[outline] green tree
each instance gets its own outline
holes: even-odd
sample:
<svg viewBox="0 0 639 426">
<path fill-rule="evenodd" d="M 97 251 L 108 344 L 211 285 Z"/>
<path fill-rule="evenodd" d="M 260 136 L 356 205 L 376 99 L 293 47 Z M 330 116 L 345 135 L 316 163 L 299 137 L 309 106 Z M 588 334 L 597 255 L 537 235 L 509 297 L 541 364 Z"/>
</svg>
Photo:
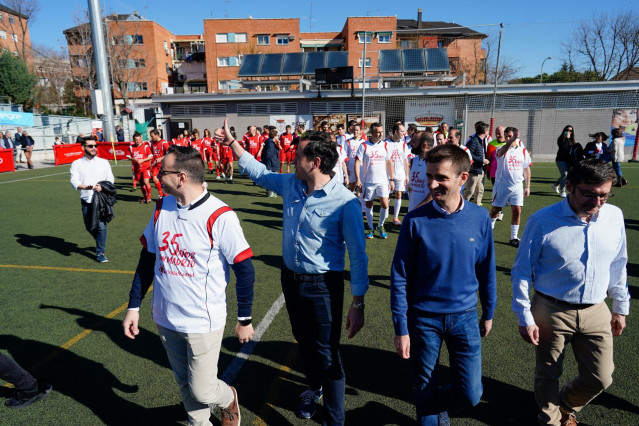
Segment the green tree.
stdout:
<svg viewBox="0 0 639 426">
<path fill-rule="evenodd" d="M 25 61 L 5 50 L 0 56 L 0 96 L 5 96 L 9 97 L 12 103 L 19 104 L 24 104 L 31 100 L 37 83 L 37 76 L 29 71 L 28 67 Z"/>
<path fill-rule="evenodd" d="M 548 83 L 582 82 L 597 81 L 606 80 L 594 71 L 589 70 L 581 72 L 576 70 L 573 65 L 566 62 L 564 62 L 559 70 L 552 74 L 543 73 L 543 82 Z M 509 81 L 509 84 L 534 84 L 540 82 L 540 74 L 533 77 L 523 77 Z"/>
</svg>

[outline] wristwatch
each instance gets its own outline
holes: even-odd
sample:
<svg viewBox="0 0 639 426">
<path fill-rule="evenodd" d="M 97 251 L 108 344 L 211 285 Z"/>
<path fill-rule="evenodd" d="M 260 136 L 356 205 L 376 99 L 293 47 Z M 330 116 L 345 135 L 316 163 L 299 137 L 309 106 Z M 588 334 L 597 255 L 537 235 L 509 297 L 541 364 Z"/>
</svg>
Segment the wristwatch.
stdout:
<svg viewBox="0 0 639 426">
<path fill-rule="evenodd" d="M 249 318 L 243 319 L 238 319 L 238 323 L 243 326 L 247 326 L 251 324 L 252 323 L 252 319 L 250 316 Z"/>
<path fill-rule="evenodd" d="M 358 303 L 353 302 L 351 305 L 351 308 L 353 308 L 357 310 L 359 312 L 364 312 L 365 307 L 365 303 L 362 302 Z"/>
</svg>

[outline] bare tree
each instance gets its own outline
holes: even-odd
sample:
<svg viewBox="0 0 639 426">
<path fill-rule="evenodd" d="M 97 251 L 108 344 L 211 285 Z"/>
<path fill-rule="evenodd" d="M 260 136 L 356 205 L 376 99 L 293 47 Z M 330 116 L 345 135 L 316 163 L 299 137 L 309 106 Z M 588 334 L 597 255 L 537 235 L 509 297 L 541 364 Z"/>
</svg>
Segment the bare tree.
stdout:
<svg viewBox="0 0 639 426">
<path fill-rule="evenodd" d="M 16 11 L 20 15 L 15 19 L 7 19 L 0 21 L 0 29 L 12 34 L 16 34 L 17 37 L 13 37 L 13 41 L 15 45 L 16 52 L 20 52 L 22 58 L 28 58 L 27 53 L 31 48 L 26 39 L 29 24 L 33 22 L 40 8 L 38 0 L 4 0 L 3 4 L 7 7 Z"/>
<path fill-rule="evenodd" d="M 73 18 L 75 26 L 65 32 L 69 54 L 69 58 L 72 68 L 71 76 L 74 84 L 77 101 L 87 115 L 91 112 L 91 108 L 90 91 L 97 87 L 97 81 L 94 56 L 94 52 L 92 44 L 92 31 L 88 21 L 88 11 L 85 9 L 75 13 Z"/>
<path fill-rule="evenodd" d="M 593 71 L 602 79 L 608 79 L 619 73 L 628 72 L 639 63 L 639 14 L 631 9 L 615 13 L 603 12 L 593 16 L 591 20 L 580 23 L 569 38 L 561 44 L 564 55 L 564 60 L 571 65 L 577 65 Z"/>
<path fill-rule="evenodd" d="M 486 60 L 485 64 L 486 68 L 486 84 L 494 84 L 495 78 L 497 75 L 497 84 L 505 84 L 518 77 L 523 67 L 514 59 L 506 56 L 502 53 L 499 59 L 499 71 L 496 76 L 497 68 L 497 61 L 499 37 L 498 33 L 491 33 L 487 38 L 483 40 L 483 44 L 486 51 Z"/>
<path fill-rule="evenodd" d="M 32 49 L 35 55 L 34 62 L 34 71 L 40 80 L 41 93 L 40 102 L 48 105 L 55 104 L 58 110 L 62 109 L 65 83 L 70 79 L 71 69 L 67 51 L 60 49 L 57 50 L 46 46 L 34 46 Z"/>
</svg>

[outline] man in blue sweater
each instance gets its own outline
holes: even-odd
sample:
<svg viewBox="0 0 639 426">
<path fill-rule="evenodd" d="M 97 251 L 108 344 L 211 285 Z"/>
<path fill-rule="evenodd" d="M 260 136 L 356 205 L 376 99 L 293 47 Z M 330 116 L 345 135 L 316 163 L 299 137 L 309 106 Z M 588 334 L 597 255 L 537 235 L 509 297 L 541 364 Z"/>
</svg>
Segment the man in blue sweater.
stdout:
<svg viewBox="0 0 639 426">
<path fill-rule="evenodd" d="M 412 358 L 416 388 L 415 398 L 418 422 L 422 425 L 449 424 L 447 412 L 473 406 L 478 403 L 482 394 L 481 373 L 481 337 L 487 336 L 491 329 L 496 302 L 496 278 L 493 239 L 490 219 L 487 210 L 463 200 L 459 190 L 467 180 L 470 163 L 466 152 L 455 145 L 440 145 L 427 153 L 427 183 L 433 200 L 407 214 L 401 228 L 391 270 L 391 307 L 395 331 L 395 347 L 402 359 Z M 446 343 L 450 357 L 451 373 L 451 384 L 438 387 L 437 366 L 442 342 Z M 482 308 L 482 317 L 478 321 L 477 296 L 478 289 Z"/>
</svg>

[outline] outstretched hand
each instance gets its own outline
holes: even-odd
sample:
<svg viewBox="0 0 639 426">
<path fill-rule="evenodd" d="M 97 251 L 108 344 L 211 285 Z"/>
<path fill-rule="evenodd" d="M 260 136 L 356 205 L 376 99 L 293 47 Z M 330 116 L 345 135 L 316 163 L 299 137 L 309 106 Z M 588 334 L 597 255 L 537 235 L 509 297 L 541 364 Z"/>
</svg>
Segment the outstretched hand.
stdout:
<svg viewBox="0 0 639 426">
<path fill-rule="evenodd" d="M 234 139 L 229 129 L 228 124 L 228 118 L 225 118 L 223 128 L 216 128 L 213 133 L 215 140 L 219 143 L 223 145 L 228 146 L 234 141 Z"/>
</svg>

